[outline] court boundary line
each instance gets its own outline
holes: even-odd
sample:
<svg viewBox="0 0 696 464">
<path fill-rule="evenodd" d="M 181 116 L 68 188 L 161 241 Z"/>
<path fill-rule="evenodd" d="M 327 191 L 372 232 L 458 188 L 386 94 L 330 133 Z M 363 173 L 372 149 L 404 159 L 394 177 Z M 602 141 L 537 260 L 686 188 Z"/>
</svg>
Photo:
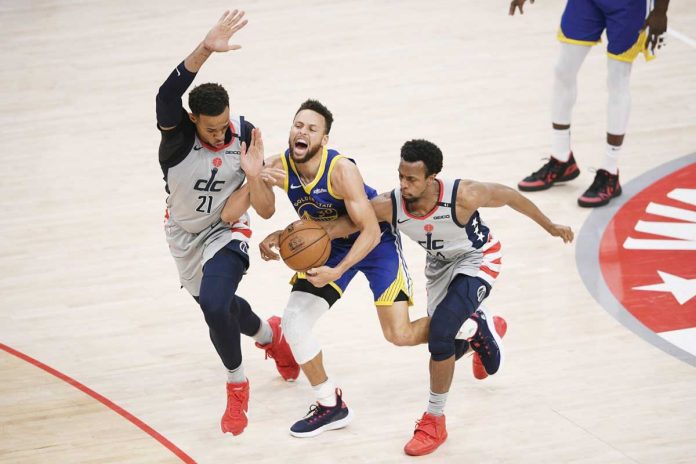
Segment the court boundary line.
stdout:
<svg viewBox="0 0 696 464">
<path fill-rule="evenodd" d="M 94 399 L 119 415 L 149 435 L 187 464 L 196 464 L 196 461 L 158 432 L 141 420 L 117 404 L 69 376 L 31 357 L 0 342 L 0 349 L 52 375 L 65 382 Z"/>
<path fill-rule="evenodd" d="M 617 212 L 638 193 L 664 177 L 684 167 L 696 162 L 696 152 L 675 159 L 653 168 L 630 181 L 622 187 L 622 195 L 605 207 L 597 208 L 588 216 L 576 237 L 577 243 L 575 252 L 576 262 L 576 268 L 586 289 L 604 311 L 608 313 L 621 324 L 646 342 L 668 354 L 686 363 L 696 367 L 696 355 L 686 351 L 668 341 L 655 332 L 648 328 L 620 303 L 608 286 L 602 274 L 599 259 L 599 248 L 602 238 L 607 226 Z"/>
<path fill-rule="evenodd" d="M 694 48 L 696 48 L 696 40 L 695 40 L 680 32 L 670 27 L 668 27 L 667 32 L 668 35 L 672 36 L 690 46 Z"/>
</svg>

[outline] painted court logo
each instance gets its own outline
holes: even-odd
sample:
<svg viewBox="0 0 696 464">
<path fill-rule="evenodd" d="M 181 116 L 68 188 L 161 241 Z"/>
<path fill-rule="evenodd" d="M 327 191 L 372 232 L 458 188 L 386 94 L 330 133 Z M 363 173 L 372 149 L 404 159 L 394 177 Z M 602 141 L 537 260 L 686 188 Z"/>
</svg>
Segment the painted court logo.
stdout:
<svg viewBox="0 0 696 464">
<path fill-rule="evenodd" d="M 643 338 L 664 350 L 696 366 L 696 155 L 692 155 L 656 168 L 624 186 L 624 195 L 615 206 L 599 209 L 592 213 L 578 236 L 577 259 L 579 271 L 588 289 L 603 306 L 621 322 Z"/>
</svg>

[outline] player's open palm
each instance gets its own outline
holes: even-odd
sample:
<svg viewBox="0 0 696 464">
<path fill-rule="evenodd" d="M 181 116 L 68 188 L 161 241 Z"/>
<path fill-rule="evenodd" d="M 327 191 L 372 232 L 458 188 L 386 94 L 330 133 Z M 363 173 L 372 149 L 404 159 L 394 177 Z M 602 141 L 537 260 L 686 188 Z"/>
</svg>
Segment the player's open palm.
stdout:
<svg viewBox="0 0 696 464">
<path fill-rule="evenodd" d="M 225 52 L 241 48 L 241 45 L 229 44 L 229 40 L 233 35 L 247 24 L 247 20 L 243 20 L 244 12 L 235 9 L 231 13 L 228 9 L 208 33 L 204 40 L 204 47 L 208 50 L 216 52 Z"/>
<path fill-rule="evenodd" d="M 261 131 L 257 128 L 253 128 L 251 136 L 251 140 L 249 146 L 247 147 L 245 142 L 242 143 L 241 152 L 241 167 L 247 176 L 251 178 L 258 177 L 262 172 L 264 165 L 264 149 Z"/>
</svg>

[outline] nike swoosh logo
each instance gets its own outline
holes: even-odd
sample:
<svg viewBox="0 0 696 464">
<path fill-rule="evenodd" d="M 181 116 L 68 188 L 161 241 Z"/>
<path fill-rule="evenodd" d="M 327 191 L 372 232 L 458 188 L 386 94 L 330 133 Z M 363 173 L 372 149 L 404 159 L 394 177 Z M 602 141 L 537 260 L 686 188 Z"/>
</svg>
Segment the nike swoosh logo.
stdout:
<svg viewBox="0 0 696 464">
<path fill-rule="evenodd" d="M 292 185 L 291 183 L 290 188 L 292 189 L 296 189 L 301 187 L 301 185 Z"/>
<path fill-rule="evenodd" d="M 195 146 L 194 145 L 193 150 L 198 151 L 202 149 L 204 147 L 200 146 Z"/>
<path fill-rule="evenodd" d="M 408 218 L 401 220 L 402 219 L 398 219 L 397 222 L 398 223 L 400 224 L 406 222 L 410 220 L 410 218 Z"/>
<path fill-rule="evenodd" d="M 181 76 L 181 74 L 179 70 L 178 71 L 178 67 L 174 69 L 176 70 L 178 76 Z"/>
</svg>

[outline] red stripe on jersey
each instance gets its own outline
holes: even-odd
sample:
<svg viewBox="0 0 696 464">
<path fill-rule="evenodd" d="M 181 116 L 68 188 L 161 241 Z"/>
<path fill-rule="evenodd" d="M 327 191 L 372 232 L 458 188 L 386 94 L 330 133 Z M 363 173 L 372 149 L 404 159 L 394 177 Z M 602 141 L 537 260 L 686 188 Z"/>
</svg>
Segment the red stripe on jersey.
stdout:
<svg viewBox="0 0 696 464">
<path fill-rule="evenodd" d="M 237 232 L 242 234 L 248 238 L 250 239 L 252 234 L 252 230 L 251 229 L 243 228 L 231 228 L 230 230 L 233 232 Z"/>
<path fill-rule="evenodd" d="M 483 252 L 483 255 L 491 254 L 492 253 L 499 252 L 501 249 L 501 244 L 502 243 L 498 242 L 496 244 L 492 246 L 488 249 Z"/>
<path fill-rule="evenodd" d="M 480 270 L 481 271 L 489 275 L 495 279 L 499 274 L 499 272 L 496 272 L 488 268 L 488 267 L 484 265 L 479 268 Z"/>
</svg>

